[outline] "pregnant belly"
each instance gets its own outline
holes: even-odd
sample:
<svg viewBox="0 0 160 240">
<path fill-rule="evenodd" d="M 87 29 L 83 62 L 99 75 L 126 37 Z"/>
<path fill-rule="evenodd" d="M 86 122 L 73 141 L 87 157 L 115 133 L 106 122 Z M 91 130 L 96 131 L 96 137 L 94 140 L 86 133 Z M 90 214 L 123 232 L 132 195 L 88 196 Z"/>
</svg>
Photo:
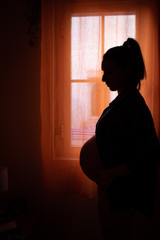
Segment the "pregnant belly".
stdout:
<svg viewBox="0 0 160 240">
<path fill-rule="evenodd" d="M 80 164 L 82 169 L 86 176 L 92 180 L 93 181 L 95 181 L 95 177 L 97 174 L 97 172 L 103 169 L 100 158 L 97 146 L 96 139 L 96 135 L 95 135 L 87 141 L 83 146 L 81 150 L 80 157 Z"/>
</svg>

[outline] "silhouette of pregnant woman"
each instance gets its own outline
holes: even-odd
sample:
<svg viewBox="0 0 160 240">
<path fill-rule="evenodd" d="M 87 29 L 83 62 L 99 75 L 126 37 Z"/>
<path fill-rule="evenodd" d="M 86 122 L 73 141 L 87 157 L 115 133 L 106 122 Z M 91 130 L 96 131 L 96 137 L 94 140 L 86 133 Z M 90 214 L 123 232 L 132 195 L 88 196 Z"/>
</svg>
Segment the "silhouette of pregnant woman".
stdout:
<svg viewBox="0 0 160 240">
<path fill-rule="evenodd" d="M 140 93 L 141 80 L 143 80 L 146 74 L 145 67 L 140 47 L 136 40 L 129 38 L 122 46 L 118 46 L 110 49 L 104 54 L 102 64 L 102 71 L 104 72 L 102 80 L 108 86 L 111 91 L 118 91 L 118 95 L 103 112 L 96 125 L 96 131 L 94 136 L 85 143 L 81 150 L 80 157 L 81 168 L 88 178 L 97 183 L 99 195 L 99 215 L 100 223 L 104 239 L 110 240 L 117 239 L 121 239 L 125 240 L 131 239 L 131 233 L 130 228 L 132 219 L 136 211 L 138 211 L 148 218 L 152 218 L 154 211 L 154 204 L 156 181 L 157 166 L 159 162 L 159 143 L 150 111 Z"/>
</svg>

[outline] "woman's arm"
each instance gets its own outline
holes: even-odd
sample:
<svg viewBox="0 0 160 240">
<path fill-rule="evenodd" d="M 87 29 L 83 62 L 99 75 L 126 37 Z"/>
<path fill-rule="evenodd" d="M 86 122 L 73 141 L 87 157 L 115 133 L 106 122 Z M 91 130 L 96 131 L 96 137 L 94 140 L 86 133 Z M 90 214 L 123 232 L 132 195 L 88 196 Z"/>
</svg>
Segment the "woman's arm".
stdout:
<svg viewBox="0 0 160 240">
<path fill-rule="evenodd" d="M 110 185 L 115 178 L 122 176 L 129 175 L 130 173 L 129 169 L 128 169 L 127 165 L 124 164 L 117 167 L 108 169 L 105 169 L 98 171 L 96 176 L 95 177 L 95 181 L 100 188 L 104 190 L 106 190 Z"/>
<path fill-rule="evenodd" d="M 86 176 L 96 183 L 100 186 L 104 186 L 107 188 L 116 177 L 126 175 L 130 173 L 126 165 L 122 165 L 115 168 L 105 169 L 102 166 L 100 157 L 96 141 L 96 135 L 95 135 L 87 141 L 84 145 L 81 150 L 80 157 L 80 164 L 82 169 Z"/>
</svg>

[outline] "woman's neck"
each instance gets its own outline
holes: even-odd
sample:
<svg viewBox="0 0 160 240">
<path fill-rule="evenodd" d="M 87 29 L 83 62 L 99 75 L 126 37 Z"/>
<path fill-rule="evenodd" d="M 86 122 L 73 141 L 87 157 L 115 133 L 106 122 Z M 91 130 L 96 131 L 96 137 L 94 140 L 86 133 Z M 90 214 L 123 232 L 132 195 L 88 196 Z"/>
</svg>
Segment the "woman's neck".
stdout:
<svg viewBox="0 0 160 240">
<path fill-rule="evenodd" d="M 134 91 L 138 89 L 135 87 L 136 88 L 130 87 L 131 88 L 127 87 L 129 88 L 125 88 L 119 89 L 117 90 L 118 94 L 118 95 L 124 92 L 127 93 L 133 92 Z"/>
</svg>

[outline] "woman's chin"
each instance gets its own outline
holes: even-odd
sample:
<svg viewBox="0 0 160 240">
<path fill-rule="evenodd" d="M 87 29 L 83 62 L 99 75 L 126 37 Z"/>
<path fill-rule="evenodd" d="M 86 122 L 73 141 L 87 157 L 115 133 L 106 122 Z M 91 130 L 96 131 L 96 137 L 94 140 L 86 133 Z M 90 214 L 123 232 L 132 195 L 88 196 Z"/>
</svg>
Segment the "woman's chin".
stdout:
<svg viewBox="0 0 160 240">
<path fill-rule="evenodd" d="M 108 82 L 105 82 L 107 86 L 110 90 L 111 91 L 116 91 L 117 89 Z"/>
<path fill-rule="evenodd" d="M 113 87 L 115 86 L 107 85 L 111 92 L 112 91 L 117 91 L 117 88 Z"/>
</svg>

